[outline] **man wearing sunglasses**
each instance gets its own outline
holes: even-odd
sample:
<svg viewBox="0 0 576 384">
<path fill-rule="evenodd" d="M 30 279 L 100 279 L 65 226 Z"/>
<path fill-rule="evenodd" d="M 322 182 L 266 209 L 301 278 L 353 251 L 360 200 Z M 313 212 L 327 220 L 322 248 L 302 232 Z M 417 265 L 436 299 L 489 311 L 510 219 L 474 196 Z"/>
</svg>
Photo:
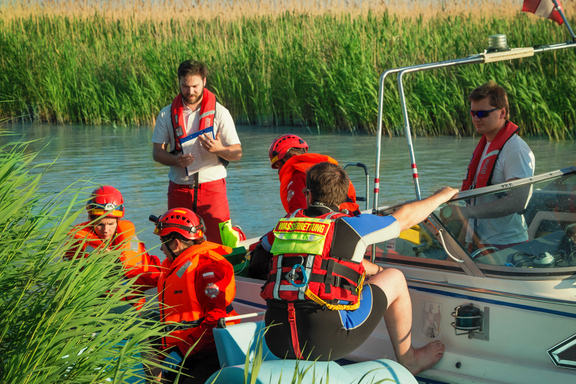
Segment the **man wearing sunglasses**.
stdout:
<svg viewBox="0 0 576 384">
<path fill-rule="evenodd" d="M 514 180 L 534 176 L 535 156 L 528 145 L 518 136 L 519 128 L 509 120 L 509 107 L 506 90 L 492 80 L 474 89 L 469 96 L 471 117 L 477 132 L 482 136 L 474 152 L 461 188 L 462 191 L 508 182 Z M 528 201 L 530 190 L 517 189 L 509 191 L 506 197 L 486 196 L 474 199 L 469 206 L 448 210 L 453 213 L 445 218 L 449 221 L 456 219 L 467 220 L 466 243 L 473 243 L 479 249 L 489 246 L 502 249 L 528 240 L 526 223 L 521 213 Z"/>
</svg>

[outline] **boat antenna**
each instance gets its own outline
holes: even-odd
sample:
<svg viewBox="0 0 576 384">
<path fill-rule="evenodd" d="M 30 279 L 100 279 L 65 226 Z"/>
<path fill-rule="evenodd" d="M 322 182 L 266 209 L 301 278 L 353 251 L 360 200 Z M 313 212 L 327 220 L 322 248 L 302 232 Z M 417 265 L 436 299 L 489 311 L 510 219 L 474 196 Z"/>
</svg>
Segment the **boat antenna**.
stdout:
<svg viewBox="0 0 576 384">
<path fill-rule="evenodd" d="M 557 1 L 558 0 L 551 0 L 554 4 L 555 8 L 554 8 L 560 15 L 569 32 L 571 36 L 573 41 L 576 42 L 576 36 L 573 31 L 564 13 L 562 8 Z"/>
</svg>

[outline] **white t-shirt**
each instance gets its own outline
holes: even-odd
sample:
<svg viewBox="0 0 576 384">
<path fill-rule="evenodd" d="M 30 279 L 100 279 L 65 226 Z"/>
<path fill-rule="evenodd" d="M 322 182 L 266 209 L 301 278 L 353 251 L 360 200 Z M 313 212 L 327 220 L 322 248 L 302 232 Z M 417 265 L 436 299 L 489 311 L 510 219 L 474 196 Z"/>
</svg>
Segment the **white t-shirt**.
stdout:
<svg viewBox="0 0 576 384">
<path fill-rule="evenodd" d="M 196 146 L 195 151 L 201 151 L 206 153 L 200 158 L 195 157 L 195 161 L 201 161 L 202 165 L 199 174 L 199 183 L 218 180 L 227 177 L 226 169 L 222 164 L 217 156 L 206 151 L 201 147 L 197 138 L 191 140 L 191 145 Z M 228 110 L 220 104 L 216 103 L 214 122 L 214 137 L 219 133 L 221 142 L 225 147 L 241 143 L 236 131 L 233 119 Z M 171 118 L 171 104 L 162 109 L 159 114 L 157 119 L 152 138 L 152 143 L 165 144 L 169 144 L 171 150 L 175 147 L 174 133 Z M 200 122 L 200 108 L 194 111 L 183 103 L 184 109 L 183 108 L 184 123 L 187 136 L 198 131 Z M 170 166 L 169 179 L 176 184 L 191 184 L 193 175 L 187 176 L 185 168 L 177 166 Z"/>
<path fill-rule="evenodd" d="M 505 216 L 497 218 L 483 219 L 469 219 L 469 230 L 465 241 L 472 242 L 471 230 L 473 229 L 479 237 L 482 243 L 486 245 L 492 244 L 501 245 L 511 244 L 528 241 L 527 226 L 523 215 L 515 213 L 515 214 Z M 491 182 L 493 185 L 503 183 L 511 179 L 531 177 L 534 175 L 535 161 L 534 155 L 526 142 L 517 135 L 513 135 L 507 142 L 502 149 L 496 162 Z M 486 204 L 499 198 L 492 194 L 487 196 L 482 196 L 475 198 L 471 205 L 477 205 Z M 490 143 L 487 143 L 485 147 L 475 176 L 474 183 L 476 183 L 476 178 L 481 167 L 480 166 L 486 157 L 486 153 Z"/>
</svg>

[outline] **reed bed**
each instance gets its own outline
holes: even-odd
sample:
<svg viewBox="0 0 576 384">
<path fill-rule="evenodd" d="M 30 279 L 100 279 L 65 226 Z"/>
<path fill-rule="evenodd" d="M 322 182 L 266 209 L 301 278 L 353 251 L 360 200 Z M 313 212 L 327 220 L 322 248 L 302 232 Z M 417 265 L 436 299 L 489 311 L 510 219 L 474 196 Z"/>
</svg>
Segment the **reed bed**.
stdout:
<svg viewBox="0 0 576 384">
<path fill-rule="evenodd" d="M 144 383 L 145 377 L 141 364 L 158 365 L 151 358 L 152 351 L 149 340 L 162 336 L 161 325 L 155 321 L 144 319 L 126 300 L 132 282 L 123 281 L 115 252 L 92 254 L 90 258 L 80 258 L 74 261 L 66 261 L 61 258 L 68 246 L 68 233 L 74 220 L 82 211 L 72 209 L 83 195 L 74 185 L 57 194 L 51 195 L 37 191 L 47 165 L 33 165 L 34 155 L 29 154 L 25 144 L 16 140 L 0 147 L 0 287 L 0 316 L 2 320 L 0 330 L 0 383 L 101 383 L 105 382 L 124 383 Z M 11 139 L 3 137 L 3 143 Z"/>
<path fill-rule="evenodd" d="M 162 7 L 154 8 L 147 2 L 124 3 L 124 9 L 100 1 L 100 8 L 51 7 L 48 1 L 34 11 L 14 8 L 0 18 L 0 117 L 26 116 L 37 120 L 61 123 L 78 122 L 94 124 L 136 125 L 153 124 L 160 109 L 171 102 L 177 91 L 176 68 L 181 61 L 192 58 L 204 60 L 210 68 L 208 87 L 231 112 L 237 123 L 264 125 L 304 125 L 315 131 L 342 131 L 374 133 L 377 125 L 377 100 L 379 76 L 386 69 L 418 63 L 444 60 L 481 52 L 487 47 L 487 36 L 498 33 L 507 34 L 510 47 L 530 46 L 569 40 L 568 32 L 553 22 L 518 12 L 518 2 L 508 0 L 472 1 L 468 8 L 455 1 L 432 1 L 436 6 L 427 8 L 419 2 L 407 3 L 414 11 L 387 3 L 357 2 L 355 6 L 335 1 L 265 2 L 244 0 L 237 2 L 196 2 L 184 9 L 173 2 L 161 2 Z M 568 49 L 514 62 L 460 67 L 407 76 L 405 87 L 412 127 L 417 135 L 472 135 L 475 131 L 469 117 L 466 96 L 474 87 L 492 79 L 506 87 L 509 93 L 512 120 L 520 126 L 524 135 L 548 137 L 554 139 L 572 139 L 576 133 L 575 54 Z M 403 133 L 395 80 L 387 80 L 383 120 L 386 134 L 393 135 Z M 575 10 L 574 1 L 564 1 L 565 10 Z M 266 12 L 265 4 L 277 7 Z"/>
</svg>

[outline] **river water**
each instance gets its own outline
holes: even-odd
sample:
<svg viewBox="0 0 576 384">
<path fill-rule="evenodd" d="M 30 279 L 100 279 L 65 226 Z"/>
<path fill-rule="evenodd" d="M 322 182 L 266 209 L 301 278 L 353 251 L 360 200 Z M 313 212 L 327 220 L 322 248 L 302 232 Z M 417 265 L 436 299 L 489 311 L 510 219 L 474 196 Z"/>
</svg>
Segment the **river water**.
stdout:
<svg viewBox="0 0 576 384">
<path fill-rule="evenodd" d="M 140 238 L 151 248 L 158 244 L 158 238 L 152 234 L 153 226 L 147 219 L 150 214 L 161 215 L 167 208 L 168 168 L 153 161 L 151 138 L 154 127 L 116 128 L 111 126 L 45 125 L 21 123 L 4 125 L 4 128 L 15 133 L 24 140 L 37 140 L 28 147 L 30 151 L 39 152 L 35 163 L 54 163 L 43 179 L 42 190 L 56 193 L 71 183 L 81 180 L 89 192 L 98 185 L 108 184 L 120 189 L 126 205 L 126 218 L 135 223 Z M 376 141 L 375 136 L 340 134 L 327 134 L 317 135 L 292 127 L 262 128 L 238 126 L 237 130 L 242 143 L 243 157 L 239 162 L 229 163 L 227 180 L 229 204 L 233 223 L 241 226 L 249 238 L 259 236 L 271 229 L 284 212 L 280 201 L 277 171 L 270 168 L 267 149 L 275 137 L 284 133 L 296 133 L 308 142 L 311 151 L 330 155 L 342 164 L 362 162 L 367 165 L 370 173 L 370 192 L 373 188 Z M 423 197 L 443 186 L 459 187 L 478 138 L 432 137 L 418 137 L 413 140 Z M 402 137 L 383 137 L 382 142 L 380 197 L 379 205 L 395 203 L 415 198 L 406 139 Z M 576 164 L 576 144 L 570 141 L 556 142 L 545 139 L 526 139 L 536 156 L 536 175 Z M 360 197 L 366 194 L 364 173 L 357 166 L 347 169 Z M 164 256 L 157 248 L 150 252 Z M 8 140 L 0 136 L 0 142 Z"/>
</svg>

